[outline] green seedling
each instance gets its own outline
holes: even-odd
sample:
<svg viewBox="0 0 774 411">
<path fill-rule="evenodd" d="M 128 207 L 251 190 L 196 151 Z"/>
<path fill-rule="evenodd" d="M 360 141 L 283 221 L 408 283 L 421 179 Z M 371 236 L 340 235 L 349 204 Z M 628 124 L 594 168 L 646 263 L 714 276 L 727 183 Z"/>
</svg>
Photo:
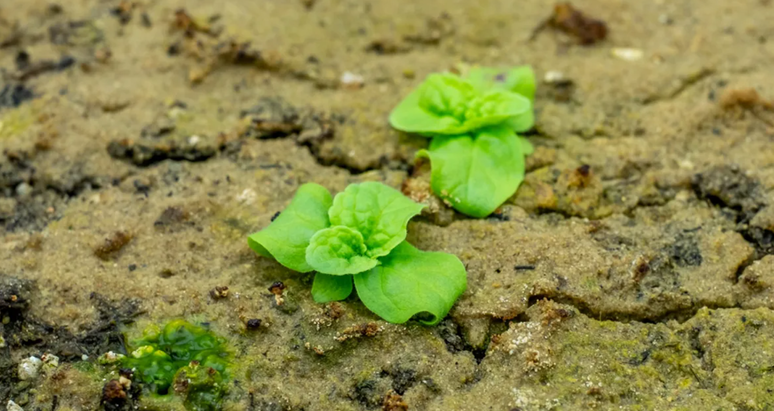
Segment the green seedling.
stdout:
<svg viewBox="0 0 774 411">
<path fill-rule="evenodd" d="M 320 303 L 345 299 L 356 289 L 361 301 L 373 312 L 389 322 L 402 323 L 419 314 L 430 313 L 419 321 L 429 325 L 435 324 L 445 317 L 455 301 L 467 287 L 465 268 L 456 256 L 444 253 L 419 251 L 406 241 L 408 220 L 421 212 L 423 206 L 415 203 L 396 190 L 376 181 L 350 185 L 334 197 L 322 186 L 311 183 L 302 185 L 286 209 L 266 228 L 247 237 L 249 246 L 260 255 L 275 259 L 286 267 L 299 272 L 316 271 L 311 292 L 315 301 Z"/>
<path fill-rule="evenodd" d="M 516 133 L 529 130 L 534 124 L 533 104 L 535 92 L 534 72 L 527 65 L 505 70 L 490 68 L 472 68 L 463 78 L 453 74 L 432 74 L 394 109 L 390 116 L 390 124 L 401 131 L 432 137 L 429 149 L 418 151 L 417 156 L 429 159 L 431 163 L 431 185 L 434 192 L 458 211 L 477 218 L 486 217 L 515 193 L 524 178 L 525 170 L 525 157 L 533 152 L 531 143 Z"/>
<path fill-rule="evenodd" d="M 128 355 L 120 359 L 123 366 L 134 370 L 135 378 L 142 382 L 144 390 L 154 396 L 168 396 L 173 394 L 181 396 L 187 409 L 197 411 L 219 410 L 229 379 L 228 372 L 231 356 L 226 347 L 225 339 L 200 326 L 193 325 L 183 320 L 170 321 L 163 329 L 153 325 L 145 330 L 143 338 L 127 343 Z"/>
</svg>

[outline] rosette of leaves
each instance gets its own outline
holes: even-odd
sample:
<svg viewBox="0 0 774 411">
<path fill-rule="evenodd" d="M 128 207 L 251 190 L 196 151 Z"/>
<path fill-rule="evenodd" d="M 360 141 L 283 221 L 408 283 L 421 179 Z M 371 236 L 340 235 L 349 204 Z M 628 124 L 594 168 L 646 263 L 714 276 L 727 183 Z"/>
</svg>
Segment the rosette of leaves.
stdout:
<svg viewBox="0 0 774 411">
<path fill-rule="evenodd" d="M 429 148 L 418 152 L 416 156 L 430 159 L 431 165 L 431 187 L 436 194 L 458 211 L 477 218 L 486 217 L 516 192 L 525 175 L 525 157 L 534 151 L 529 141 L 517 134 L 532 129 L 534 122 L 533 106 L 535 91 L 534 72 L 527 65 L 507 70 L 479 67 L 472 69 L 463 77 L 448 73 L 430 75 L 391 112 L 389 120 L 392 126 L 399 130 L 431 137 Z"/>
<path fill-rule="evenodd" d="M 356 289 L 360 299 L 367 308 L 388 322 L 403 323 L 416 315 L 421 315 L 420 321 L 429 325 L 437 324 L 448 312 L 467 286 L 465 268 L 459 259 L 451 254 L 418 250 L 406 241 L 408 221 L 421 212 L 423 206 L 412 201 L 393 188 L 376 181 L 350 185 L 334 197 L 322 186 L 312 183 L 301 185 L 290 203 L 270 225 L 248 237 L 248 245 L 260 255 L 274 259 L 287 268 L 300 272 L 316 271 L 311 292 L 315 301 L 321 303 L 346 299 Z"/>
</svg>

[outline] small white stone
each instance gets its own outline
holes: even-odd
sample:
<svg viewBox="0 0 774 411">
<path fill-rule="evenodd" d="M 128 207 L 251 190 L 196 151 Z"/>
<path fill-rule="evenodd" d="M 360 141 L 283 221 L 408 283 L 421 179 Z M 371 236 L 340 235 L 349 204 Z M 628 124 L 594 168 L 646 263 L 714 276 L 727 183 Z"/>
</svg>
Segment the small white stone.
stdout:
<svg viewBox="0 0 774 411">
<path fill-rule="evenodd" d="M 644 52 L 640 49 L 630 48 L 612 48 L 611 52 L 613 56 L 622 60 L 629 61 L 635 61 L 640 60 L 644 56 Z"/>
<path fill-rule="evenodd" d="M 548 84 L 551 84 L 563 82 L 565 79 L 565 77 L 563 73 L 559 71 L 553 70 L 549 70 L 551 71 L 546 72 L 544 76 L 544 82 Z"/>
<path fill-rule="evenodd" d="M 83 361 L 87 361 L 89 358 L 89 356 L 85 354 L 84 355 L 83 354 L 81 358 L 82 360 Z"/>
<path fill-rule="evenodd" d="M 13 401 L 11 400 L 9 400 L 6 406 L 7 411 L 24 411 L 24 409 Z"/>
<path fill-rule="evenodd" d="M 188 142 L 191 146 L 195 146 L 200 140 L 200 138 L 198 135 L 194 135 L 189 137 Z"/>
<path fill-rule="evenodd" d="M 101 364 L 109 364 L 114 363 L 118 361 L 122 358 L 124 358 L 124 354 L 114 353 L 113 351 L 109 351 L 98 358 L 98 362 Z"/>
<path fill-rule="evenodd" d="M 37 357 L 32 356 L 22 360 L 18 367 L 18 376 L 20 380 L 35 380 L 38 376 L 39 370 L 43 362 Z"/>
<path fill-rule="evenodd" d="M 257 196 L 257 194 L 253 189 L 247 188 L 242 191 L 236 198 L 238 201 L 247 204 L 251 204 L 256 200 Z"/>
<path fill-rule="evenodd" d="M 340 81 L 343 86 L 350 88 L 361 88 L 364 84 L 364 80 L 363 76 L 347 71 L 341 75 Z"/>
</svg>

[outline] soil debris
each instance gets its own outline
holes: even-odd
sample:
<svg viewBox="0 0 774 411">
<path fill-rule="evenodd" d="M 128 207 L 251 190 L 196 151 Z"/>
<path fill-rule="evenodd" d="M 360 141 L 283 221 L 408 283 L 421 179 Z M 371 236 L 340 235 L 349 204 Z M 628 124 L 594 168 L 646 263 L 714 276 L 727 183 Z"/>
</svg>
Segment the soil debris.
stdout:
<svg viewBox="0 0 774 411">
<path fill-rule="evenodd" d="M 165 160 L 197 162 L 204 161 L 209 159 L 217 154 L 217 148 L 210 146 L 185 144 L 187 145 L 182 145 L 175 143 L 166 144 L 160 143 L 152 146 L 138 143 L 128 139 L 124 139 L 110 142 L 107 148 L 108 153 L 114 158 L 128 161 L 139 167 L 147 167 Z"/>
<path fill-rule="evenodd" d="M 22 84 L 4 84 L 0 90 L 0 109 L 4 107 L 17 107 L 26 101 L 31 100 L 36 97 L 33 90 Z"/>
<path fill-rule="evenodd" d="M 533 31 L 532 36 L 533 40 L 543 29 L 549 27 L 575 37 L 578 44 L 586 46 L 594 44 L 605 39 L 608 34 L 608 30 L 607 25 L 604 21 L 590 17 L 577 9 L 570 2 L 566 2 L 555 5 L 552 15 L 543 22 Z"/>
<path fill-rule="evenodd" d="M 216 286 L 215 288 L 210 291 L 210 295 L 213 300 L 215 300 L 224 299 L 228 297 L 229 293 L 229 288 L 226 286 Z"/>
<path fill-rule="evenodd" d="M 94 248 L 94 254 L 102 260 L 106 261 L 116 257 L 125 246 L 132 240 L 133 236 L 132 234 L 126 231 L 115 231 L 110 237 L 105 239 L 103 243 Z"/>
<path fill-rule="evenodd" d="M 395 392 L 391 391 L 386 394 L 382 406 L 382 411 L 407 411 L 409 408 L 408 404 L 403 400 L 402 396 Z"/>
<path fill-rule="evenodd" d="M 335 340 L 339 342 L 343 342 L 350 339 L 365 337 L 374 337 L 384 330 L 384 327 L 372 322 L 356 325 L 347 328 L 336 334 Z"/>
<path fill-rule="evenodd" d="M 719 103 L 722 108 L 727 110 L 736 107 L 740 107 L 746 109 L 751 109 L 762 108 L 768 110 L 774 110 L 774 103 L 761 97 L 757 90 L 753 88 L 747 88 L 743 89 L 728 89 L 724 91 L 720 98 Z"/>
</svg>

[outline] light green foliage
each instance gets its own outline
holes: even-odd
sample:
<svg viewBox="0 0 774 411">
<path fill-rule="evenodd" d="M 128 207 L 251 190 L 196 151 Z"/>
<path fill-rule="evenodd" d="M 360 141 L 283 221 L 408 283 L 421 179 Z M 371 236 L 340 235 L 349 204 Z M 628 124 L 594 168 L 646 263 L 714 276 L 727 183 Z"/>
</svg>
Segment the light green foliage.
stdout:
<svg viewBox="0 0 774 411">
<path fill-rule="evenodd" d="M 465 268 L 458 258 L 450 254 L 435 252 L 427 252 L 421 251 L 404 241 L 382 260 L 382 264 L 369 271 L 354 277 L 355 284 L 360 298 L 369 309 L 386 320 L 395 323 L 401 323 L 420 313 L 429 313 L 430 317 L 422 322 L 429 325 L 434 325 L 444 318 L 456 300 L 464 291 L 467 285 Z"/>
<path fill-rule="evenodd" d="M 313 236 L 306 251 L 306 259 L 308 264 L 317 271 L 332 275 L 340 275 L 355 274 L 372 268 L 378 263 L 376 259 L 367 256 L 367 250 L 362 234 L 354 229 L 344 226 L 334 226 L 319 231 Z"/>
<path fill-rule="evenodd" d="M 374 257 L 386 256 L 391 250 L 405 239 L 407 232 L 407 224 L 410 219 L 421 212 L 423 206 L 412 201 L 394 189 L 375 182 L 367 182 L 348 186 L 344 192 L 337 194 L 329 211 L 331 225 L 342 225 L 359 231 L 363 236 L 368 255 Z"/>
<path fill-rule="evenodd" d="M 301 272 L 308 272 L 314 270 L 306 261 L 306 250 L 313 235 L 318 231 L 329 226 L 328 211 L 332 203 L 332 198 L 328 190 L 321 186 L 313 183 L 308 183 L 301 186 L 287 208 L 266 228 L 249 236 L 248 241 L 249 246 L 259 254 L 268 257 L 273 257 L 283 265 L 293 270 Z"/>
<path fill-rule="evenodd" d="M 504 90 L 519 94 L 527 98 L 533 103 L 536 90 L 535 76 L 531 66 L 519 66 L 508 69 L 502 69 L 487 67 L 474 67 L 469 70 L 464 78 L 479 92 L 485 92 L 493 89 Z"/>
<path fill-rule="evenodd" d="M 413 92 L 394 109 L 390 116 L 392 126 L 403 131 L 426 135 L 457 135 L 467 133 L 476 129 L 511 121 L 523 131 L 532 127 L 531 103 L 528 98 L 508 90 L 494 88 L 481 92 L 472 84 L 453 74 L 432 74 Z"/>
<path fill-rule="evenodd" d="M 526 139 L 515 134 L 531 129 L 534 125 L 533 103 L 535 94 L 535 80 L 533 71 L 528 65 L 509 69 L 501 69 L 481 67 L 471 68 L 463 79 L 453 74 L 433 74 L 394 109 L 390 116 L 391 125 L 399 130 L 434 137 L 428 149 L 419 152 L 417 156 L 429 158 L 432 166 L 431 183 L 434 192 L 458 211 L 477 218 L 486 217 L 516 192 L 524 177 L 525 162 L 524 157 L 532 153 L 533 147 Z"/>
<path fill-rule="evenodd" d="M 330 275 L 317 273 L 314 278 L 311 292 L 314 300 L 319 303 L 323 303 L 333 301 L 337 301 L 345 299 L 352 293 L 353 287 L 353 276 L 349 275 L 342 276 L 338 275 Z"/>
<path fill-rule="evenodd" d="M 277 261 L 289 268 L 294 269 L 287 261 L 299 266 L 309 267 L 317 271 L 311 291 L 314 300 L 321 303 L 346 299 L 359 284 L 368 288 L 368 301 L 365 305 L 388 322 L 407 322 L 413 315 L 428 313 L 432 320 L 422 321 L 428 324 L 435 324 L 446 315 L 453 304 L 466 287 L 466 272 L 458 258 L 450 254 L 421 252 L 405 242 L 408 220 L 421 212 L 423 206 L 413 202 L 394 189 L 376 181 L 352 184 L 330 201 L 330 195 L 324 195 L 313 185 L 316 196 L 301 192 L 307 185 L 301 187 L 289 206 L 280 216 L 290 215 L 286 221 L 276 220 L 262 231 L 251 235 L 248 239 L 255 252 L 267 257 L 282 255 L 294 257 Z M 299 217 L 298 210 L 313 210 L 315 217 L 314 222 L 319 225 L 323 220 L 319 216 L 322 208 L 329 217 L 313 234 L 306 236 L 313 226 Z M 394 281 L 390 282 L 388 294 L 374 291 L 372 281 L 363 282 L 358 279 L 366 276 L 384 279 L 394 276 Z M 303 237 L 299 234 L 290 241 L 279 235 L 263 236 L 263 232 L 276 233 L 278 223 L 286 232 L 301 231 L 292 225 L 294 221 L 305 229 Z M 303 265 L 298 262 L 297 249 L 306 243 Z M 272 246 L 272 253 L 261 252 Z M 389 263 L 389 267 L 381 268 L 385 262 Z M 434 286 L 433 281 L 444 281 Z M 268 245 L 268 238 L 275 242 Z"/>
<path fill-rule="evenodd" d="M 175 320 L 170 322 L 162 329 L 154 326 L 147 329 L 142 339 L 129 342 L 126 347 L 130 353 L 121 359 L 122 366 L 135 369 L 135 378 L 143 384 L 143 389 L 156 396 L 165 396 L 173 393 L 184 396 L 184 403 L 189 410 L 215 410 L 220 409 L 221 400 L 229 380 L 228 371 L 231 356 L 226 347 L 226 340 L 202 327 L 191 324 L 183 320 Z"/>
<path fill-rule="evenodd" d="M 422 150 L 417 154 L 431 159 L 431 184 L 434 192 L 462 213 L 479 218 L 486 217 L 514 193 L 524 178 L 524 163 L 523 148 L 520 137 L 515 137 L 508 129 L 498 127 L 479 130 L 475 136 L 466 135 L 433 139 L 428 150 Z"/>
</svg>

